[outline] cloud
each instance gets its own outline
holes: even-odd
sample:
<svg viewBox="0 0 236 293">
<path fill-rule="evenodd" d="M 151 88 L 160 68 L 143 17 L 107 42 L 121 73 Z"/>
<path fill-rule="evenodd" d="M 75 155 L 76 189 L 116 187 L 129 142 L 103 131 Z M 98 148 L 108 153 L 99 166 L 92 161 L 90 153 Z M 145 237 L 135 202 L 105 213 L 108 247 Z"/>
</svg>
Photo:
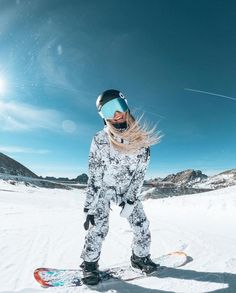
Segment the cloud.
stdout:
<svg viewBox="0 0 236 293">
<path fill-rule="evenodd" d="M 61 112 L 54 110 L 36 107 L 26 104 L 14 102 L 13 101 L 9 102 L 1 101 L 0 99 L 0 131 L 13 132 L 30 132 L 41 129 L 56 133 L 62 134 L 79 135 L 85 137 L 89 137 L 95 132 L 95 127 L 89 123 L 85 123 L 81 122 L 78 124 L 70 119 L 65 119 L 64 115 Z"/>
<path fill-rule="evenodd" d="M 13 146 L 4 146 L 0 145 L 0 152 L 7 153 L 24 153 L 41 154 L 46 154 L 52 152 L 49 150 L 45 149 L 41 149 L 37 150 L 37 149 L 28 148 Z"/>
<path fill-rule="evenodd" d="M 61 129 L 62 115 L 58 111 L 49 109 L 45 109 L 34 107 L 30 105 L 21 103 L 0 101 L 0 131 L 24 132 L 31 131 L 38 129 L 44 129 L 52 131 L 57 131 Z"/>
</svg>

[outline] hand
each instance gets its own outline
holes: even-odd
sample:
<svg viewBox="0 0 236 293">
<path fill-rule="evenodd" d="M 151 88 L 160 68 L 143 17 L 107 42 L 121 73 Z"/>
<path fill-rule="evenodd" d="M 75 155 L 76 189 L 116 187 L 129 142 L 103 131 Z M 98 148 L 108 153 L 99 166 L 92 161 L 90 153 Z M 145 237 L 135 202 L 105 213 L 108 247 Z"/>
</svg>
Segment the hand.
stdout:
<svg viewBox="0 0 236 293">
<path fill-rule="evenodd" d="M 92 215 L 88 214 L 88 212 L 89 210 L 85 208 L 84 211 L 85 216 L 84 229 L 87 230 L 93 226 L 95 225 L 94 219 L 94 215 Z"/>
<path fill-rule="evenodd" d="M 134 207 L 134 202 L 129 200 L 121 202 L 121 203 L 122 204 L 118 205 L 122 207 L 122 209 L 120 213 L 121 216 L 125 218 L 127 218 L 132 214 Z"/>
</svg>

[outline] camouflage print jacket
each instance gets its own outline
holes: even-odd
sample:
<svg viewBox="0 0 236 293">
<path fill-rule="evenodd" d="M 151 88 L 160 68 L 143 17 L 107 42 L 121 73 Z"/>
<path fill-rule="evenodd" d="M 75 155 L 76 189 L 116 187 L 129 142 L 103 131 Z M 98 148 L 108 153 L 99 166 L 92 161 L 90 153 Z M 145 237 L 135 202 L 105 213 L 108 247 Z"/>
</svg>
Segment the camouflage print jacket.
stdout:
<svg viewBox="0 0 236 293">
<path fill-rule="evenodd" d="M 84 208 L 89 209 L 89 214 L 92 214 L 96 207 L 99 200 L 100 199 L 104 198 L 108 200 L 113 199 L 119 204 L 124 200 L 128 200 L 135 201 L 140 195 L 146 172 L 150 159 L 150 147 L 144 147 L 140 149 L 134 154 L 124 154 L 114 149 L 110 143 L 107 131 L 107 126 L 105 125 L 103 130 L 98 131 L 94 136 L 90 148 L 88 170 L 88 182 L 86 190 L 86 198 Z"/>
</svg>

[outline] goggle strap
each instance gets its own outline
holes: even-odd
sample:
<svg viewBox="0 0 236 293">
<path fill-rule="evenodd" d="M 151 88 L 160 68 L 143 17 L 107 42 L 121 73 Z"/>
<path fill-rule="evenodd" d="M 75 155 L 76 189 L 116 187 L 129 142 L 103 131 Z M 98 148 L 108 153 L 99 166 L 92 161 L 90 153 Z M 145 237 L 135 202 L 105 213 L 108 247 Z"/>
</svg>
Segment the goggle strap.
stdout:
<svg viewBox="0 0 236 293">
<path fill-rule="evenodd" d="M 101 118 L 105 119 L 105 118 L 100 110 L 99 112 L 98 112 L 98 113 L 101 117 Z"/>
</svg>

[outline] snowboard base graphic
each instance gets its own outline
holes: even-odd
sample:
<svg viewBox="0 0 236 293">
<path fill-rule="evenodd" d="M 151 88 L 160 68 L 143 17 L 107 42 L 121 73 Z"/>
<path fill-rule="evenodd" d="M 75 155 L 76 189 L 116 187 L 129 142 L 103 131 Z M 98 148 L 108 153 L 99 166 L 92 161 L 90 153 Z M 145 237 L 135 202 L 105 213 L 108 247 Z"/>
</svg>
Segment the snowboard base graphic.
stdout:
<svg viewBox="0 0 236 293">
<path fill-rule="evenodd" d="M 121 280 L 125 281 L 129 281 L 150 276 L 156 274 L 160 273 L 169 268 L 176 268 L 185 265 L 190 259 L 185 252 L 181 251 L 177 251 L 175 252 L 169 253 L 153 259 L 153 261 L 161 266 L 152 274 L 146 274 L 140 270 L 132 268 L 131 265 L 121 265 L 104 270 L 100 271 L 101 282 L 112 282 Z M 74 287 L 83 285 L 83 274 L 81 269 L 66 269 L 44 268 L 39 268 L 34 271 L 34 276 L 37 282 L 43 287 L 58 287 L 62 286 L 67 287 Z"/>
</svg>

